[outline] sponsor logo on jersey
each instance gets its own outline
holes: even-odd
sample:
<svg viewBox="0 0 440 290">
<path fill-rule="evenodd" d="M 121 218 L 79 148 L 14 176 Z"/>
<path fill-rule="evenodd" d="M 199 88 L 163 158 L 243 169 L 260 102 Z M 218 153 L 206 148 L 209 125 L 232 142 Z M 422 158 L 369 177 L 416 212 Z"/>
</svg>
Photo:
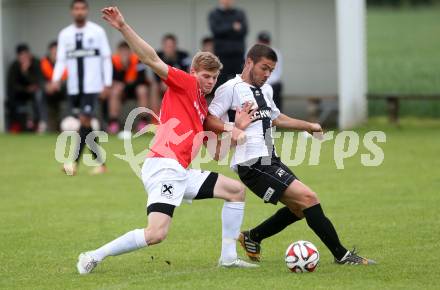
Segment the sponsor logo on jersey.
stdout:
<svg viewBox="0 0 440 290">
<path fill-rule="evenodd" d="M 172 184 L 162 184 L 161 192 L 161 196 L 163 196 L 169 199 L 171 199 L 173 195 L 174 188 Z"/>
<path fill-rule="evenodd" d="M 269 187 L 266 191 L 263 197 L 263 200 L 267 202 L 269 202 L 270 198 L 271 198 L 275 191 L 273 188 Z"/>
<path fill-rule="evenodd" d="M 286 171 L 280 168 L 276 171 L 276 174 L 280 177 L 282 177 L 286 172 Z"/>
<path fill-rule="evenodd" d="M 267 108 L 263 108 L 256 111 L 252 117 L 253 121 L 256 121 L 261 120 L 267 118 L 271 118 L 271 109 L 266 107 Z"/>
<path fill-rule="evenodd" d="M 67 53 L 67 58 L 78 58 L 89 57 L 98 56 L 99 54 L 99 50 L 97 49 L 79 49 L 75 50 L 69 51 Z"/>
</svg>

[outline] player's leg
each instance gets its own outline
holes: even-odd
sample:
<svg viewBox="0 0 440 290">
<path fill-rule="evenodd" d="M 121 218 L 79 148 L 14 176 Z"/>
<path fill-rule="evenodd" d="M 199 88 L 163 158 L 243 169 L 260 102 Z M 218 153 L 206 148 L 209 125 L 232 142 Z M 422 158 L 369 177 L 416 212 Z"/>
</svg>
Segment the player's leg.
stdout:
<svg viewBox="0 0 440 290">
<path fill-rule="evenodd" d="M 260 244 L 263 240 L 274 235 L 275 235 L 285 229 L 286 227 L 303 218 L 302 212 L 298 209 L 294 209 L 284 206 L 276 211 L 273 215 L 268 218 L 255 227 L 247 231 L 243 231 L 240 238 L 242 243 L 248 243 L 248 246 L 252 247 L 252 242 Z M 258 260 L 257 255 L 255 256 L 256 260 Z"/>
<path fill-rule="evenodd" d="M 79 134 L 79 140 L 77 144 L 76 152 L 78 152 L 77 156 L 72 164 L 64 164 L 63 169 L 67 175 L 75 175 L 78 162 L 86 145 L 87 140 L 93 141 L 88 144 L 91 149 L 95 159 L 100 165 L 94 170 L 98 172 L 96 173 L 101 173 L 105 172 L 105 166 L 98 147 L 96 142 L 97 142 L 95 134 L 92 129 L 91 124 L 91 120 L 94 113 L 95 106 L 97 99 L 97 94 L 85 94 L 81 95 L 77 95 L 69 96 L 69 98 L 72 114 L 79 114 L 80 127 L 78 132 Z M 87 138 L 88 134 L 92 134 L 88 140 Z"/>
<path fill-rule="evenodd" d="M 255 241 L 255 248 L 264 239 L 274 235 L 293 222 L 305 217 L 309 226 L 318 236 L 329 249 L 332 253 L 337 261 L 341 261 L 344 257 L 350 253 L 341 243 L 334 227 L 330 220 L 325 216 L 315 192 L 298 180 L 288 167 L 283 164 L 277 157 L 273 157 L 270 165 L 261 165 L 261 161 L 247 168 L 241 168 L 241 175 L 239 168 L 239 173 L 243 180 L 253 191 L 267 202 L 276 204 L 278 200 L 287 205 L 258 226 L 242 234 L 242 238 L 245 242 L 248 238 L 248 245 Z M 250 258 L 249 251 L 249 245 L 246 249 Z M 362 263 L 368 263 L 369 261 L 364 259 Z M 264 177 L 257 178 L 257 174 Z M 356 255 L 357 260 L 362 259 Z M 355 255 L 351 255 L 354 260 Z"/>
<path fill-rule="evenodd" d="M 272 162 L 272 164 L 267 166 L 256 164 L 251 168 L 253 168 L 244 179 L 249 181 L 248 182 L 256 192 L 260 192 L 260 196 L 262 195 L 262 191 L 264 191 L 263 200 L 266 195 L 266 202 L 276 204 L 282 194 L 295 179 L 296 181 L 296 177 L 290 169 L 279 161 L 276 157 Z M 244 236 L 248 235 L 250 239 L 258 243 L 280 232 L 288 226 L 300 220 L 304 217 L 301 209 L 297 206 L 285 206 L 276 211 L 273 215 L 254 228 L 244 233 Z M 272 196 L 268 197 L 268 193 L 273 192 Z"/>
<path fill-rule="evenodd" d="M 213 193 L 213 197 L 223 199 L 224 203 L 222 210 L 222 250 L 220 259 L 221 263 L 231 263 L 237 259 L 236 241 L 239 235 L 241 226 L 243 220 L 245 203 L 245 188 L 240 182 L 222 175 L 219 175 L 214 187 Z"/>
<path fill-rule="evenodd" d="M 107 170 L 98 145 L 98 138 L 96 133 L 93 129 L 91 125 L 91 120 L 95 114 L 95 110 L 98 100 L 98 94 L 84 94 L 81 98 L 80 103 L 81 107 L 80 118 L 80 123 L 81 125 L 79 134 L 81 139 L 78 157 L 79 158 L 86 144 L 90 149 L 95 161 L 98 163 L 98 166 L 94 167 L 90 173 L 93 175 L 102 174 Z"/>
<path fill-rule="evenodd" d="M 299 180 L 294 180 L 289 186 L 279 200 L 288 207 L 298 207 L 302 210 L 308 225 L 320 238 L 333 254 L 335 258 L 340 259 L 344 256 L 347 250 L 341 243 L 334 227 L 330 220 L 325 215 L 318 199 L 317 194 Z"/>
<path fill-rule="evenodd" d="M 84 144 L 81 143 L 83 139 L 81 135 L 82 133 L 84 136 L 84 132 L 81 129 L 82 126 L 80 125 L 80 130 L 79 128 L 78 133 L 80 136 L 80 140 L 77 142 L 75 150 L 77 154 L 79 155 L 75 156 L 75 160 L 71 163 L 67 163 L 63 164 L 63 168 L 62 169 L 66 174 L 71 176 L 76 174 L 78 164 L 77 160 L 78 161 L 81 156 L 82 150 L 84 148 Z M 68 99 L 69 111 L 72 116 L 79 117 L 81 110 L 81 101 L 82 96 L 78 94 L 79 95 L 68 95 Z M 82 120 L 82 124 L 86 122 L 86 120 Z M 80 119 L 80 124 L 81 124 L 81 120 Z"/>
<path fill-rule="evenodd" d="M 75 160 L 77 164 L 83 152 L 84 148 L 86 145 L 86 138 L 88 134 L 92 131 L 91 128 L 91 116 L 86 115 L 81 113 L 79 116 L 80 125 L 79 132 L 79 136 L 80 138 L 78 146 L 79 146 L 78 154 Z"/>
<path fill-rule="evenodd" d="M 80 254 L 77 266 L 78 272 L 81 274 L 88 274 L 100 263 L 108 256 L 115 256 L 127 253 L 149 246 L 160 243 L 162 241 L 166 238 L 171 222 L 171 216 L 160 212 L 151 212 L 148 216 L 148 227 L 144 229 L 134 229 L 115 239 L 95 250 Z"/>
<path fill-rule="evenodd" d="M 172 218 L 173 217 L 168 214 L 157 211 L 153 211 L 148 214 L 148 226 L 143 229 L 137 229 L 130 231 L 114 240 L 91 252 L 90 255 L 100 262 L 105 258 L 109 256 L 115 256 L 136 250 L 140 248 L 160 243 L 165 239 L 168 233 Z M 156 206 L 160 206 L 160 204 L 155 204 Z"/>
<path fill-rule="evenodd" d="M 244 262 L 238 258 L 236 248 L 236 242 L 240 232 L 240 228 L 243 220 L 245 203 L 245 188 L 241 182 L 214 172 L 195 170 L 193 169 L 189 171 L 188 185 L 185 194 L 185 199 L 195 199 L 195 200 L 211 198 L 217 198 L 225 200 L 222 210 L 222 246 L 221 255 L 219 261 L 219 266 L 230 267 L 255 267 L 256 265 Z"/>
<path fill-rule="evenodd" d="M 244 184 L 267 203 L 277 204 L 282 194 L 290 184 L 296 177 L 288 167 L 282 164 L 278 158 L 274 157 L 269 165 L 262 165 L 261 159 L 253 161 L 251 166 L 239 166 L 238 173 Z M 265 239 L 278 233 L 293 223 L 303 218 L 302 212 L 299 207 L 283 207 L 278 210 L 270 217 L 255 227 L 247 231 L 243 231 L 240 235 L 239 240 L 249 258 L 255 261 L 260 261 L 261 251 L 260 243 Z"/>
<path fill-rule="evenodd" d="M 120 81 L 113 81 L 109 98 L 108 103 L 109 115 L 109 119 L 108 132 L 111 134 L 117 134 L 120 128 L 119 120 L 122 100 L 125 88 L 125 84 Z"/>
<path fill-rule="evenodd" d="M 147 158 L 142 168 L 142 178 L 145 188 L 148 193 L 147 211 L 148 219 L 148 226 L 144 229 L 137 229 L 130 231 L 110 242 L 95 250 L 83 253 L 79 257 L 77 267 L 80 274 L 88 274 L 103 260 L 109 256 L 114 256 L 130 252 L 141 248 L 159 243 L 166 238 L 175 208 L 181 203 L 184 193 L 186 185 L 186 171 L 174 160 L 163 158 Z"/>
<path fill-rule="evenodd" d="M 308 225 L 328 248 L 333 255 L 337 263 L 348 264 L 374 264 L 374 261 L 358 256 L 356 253 L 348 251 L 342 244 L 332 223 L 324 213 L 316 193 L 307 186 L 298 180 L 294 180 L 289 186 L 279 200 L 290 208 L 301 208 Z"/>
</svg>

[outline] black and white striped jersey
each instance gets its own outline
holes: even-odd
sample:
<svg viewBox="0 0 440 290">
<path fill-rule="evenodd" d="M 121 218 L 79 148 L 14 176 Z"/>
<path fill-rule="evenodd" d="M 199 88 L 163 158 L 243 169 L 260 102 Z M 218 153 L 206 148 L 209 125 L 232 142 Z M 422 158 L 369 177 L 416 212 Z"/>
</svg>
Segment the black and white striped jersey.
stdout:
<svg viewBox="0 0 440 290">
<path fill-rule="evenodd" d="M 60 81 L 65 67 L 67 67 L 68 73 L 67 88 L 69 96 L 83 93 L 88 94 L 100 93 L 104 86 L 110 86 L 112 82 L 112 71 L 111 52 L 107 37 L 103 28 L 93 22 L 87 21 L 83 27 L 77 27 L 73 24 L 65 28 L 59 33 L 58 40 L 57 60 L 54 70 L 53 81 Z"/>
<path fill-rule="evenodd" d="M 272 127 L 272 121 L 278 117 L 280 113 L 273 100 L 273 91 L 271 85 L 265 84 L 260 88 L 255 87 L 243 80 L 239 74 L 235 78 L 228 81 L 222 85 L 216 90 L 214 98 L 209 107 L 209 113 L 217 117 L 226 122 L 234 122 L 236 108 L 242 107 L 245 103 L 250 101 L 254 104 L 253 107 L 258 109 L 253 116 L 254 120 L 245 131 L 247 138 L 245 144 L 237 145 L 231 164 L 231 167 L 235 169 L 237 164 L 241 164 L 251 159 L 266 156 L 271 156 L 273 148 Z"/>
</svg>

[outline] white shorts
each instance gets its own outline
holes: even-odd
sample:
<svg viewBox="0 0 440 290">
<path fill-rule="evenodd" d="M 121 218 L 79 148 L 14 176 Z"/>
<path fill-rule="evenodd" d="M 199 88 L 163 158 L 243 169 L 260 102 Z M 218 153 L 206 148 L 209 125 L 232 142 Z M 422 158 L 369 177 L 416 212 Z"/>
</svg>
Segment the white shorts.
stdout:
<svg viewBox="0 0 440 290">
<path fill-rule="evenodd" d="M 171 205 L 176 207 L 181 205 L 183 199 L 188 200 L 207 198 L 212 197 L 215 183 L 219 174 L 208 171 L 204 171 L 193 169 L 184 169 L 176 160 L 168 158 L 146 158 L 141 171 L 141 175 L 144 187 L 148 194 L 147 208 L 152 204 L 161 203 Z"/>
</svg>

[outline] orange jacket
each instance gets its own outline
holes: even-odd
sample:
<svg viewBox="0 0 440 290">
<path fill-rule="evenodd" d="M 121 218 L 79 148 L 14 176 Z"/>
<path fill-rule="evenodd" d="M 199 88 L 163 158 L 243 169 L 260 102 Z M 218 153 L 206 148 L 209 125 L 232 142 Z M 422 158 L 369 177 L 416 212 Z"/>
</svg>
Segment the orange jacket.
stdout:
<svg viewBox="0 0 440 290">
<path fill-rule="evenodd" d="M 41 71 L 44 77 L 47 81 L 51 81 L 52 79 L 54 68 L 54 66 L 47 56 L 41 59 L 40 64 Z M 67 69 L 65 69 L 63 74 L 62 77 L 62 81 L 68 80 L 67 79 Z"/>
<path fill-rule="evenodd" d="M 113 66 L 116 71 L 121 72 L 125 70 L 124 80 L 126 83 L 130 83 L 136 81 L 138 74 L 137 66 L 139 62 L 137 55 L 133 54 L 130 55 L 128 67 L 124 69 L 120 55 L 116 54 L 115 53 L 112 57 Z"/>
</svg>

